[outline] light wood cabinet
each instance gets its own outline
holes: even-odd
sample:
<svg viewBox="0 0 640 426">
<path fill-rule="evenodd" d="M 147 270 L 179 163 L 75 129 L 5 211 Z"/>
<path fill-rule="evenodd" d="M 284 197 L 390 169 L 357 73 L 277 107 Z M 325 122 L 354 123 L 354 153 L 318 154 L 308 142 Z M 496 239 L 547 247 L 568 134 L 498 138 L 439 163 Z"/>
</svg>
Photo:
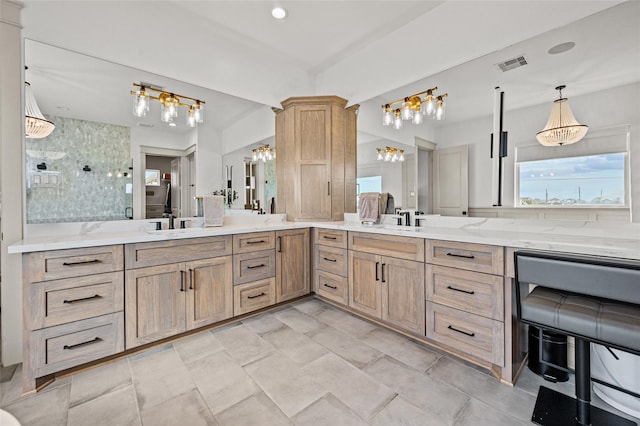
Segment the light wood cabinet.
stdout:
<svg viewBox="0 0 640 426">
<path fill-rule="evenodd" d="M 187 330 L 194 329 L 232 317 L 233 313 L 232 260 L 231 255 L 222 257 L 141 268 L 126 271 L 125 283 L 126 347 L 128 349 L 178 334 Z"/>
<path fill-rule="evenodd" d="M 315 228 L 314 230 L 313 285 L 315 292 L 320 296 L 341 304 L 347 306 L 349 301 L 348 269 L 347 232 L 340 230 L 323 229 Z"/>
<path fill-rule="evenodd" d="M 425 335 L 424 272 L 424 263 L 350 250 L 349 255 L 349 307 L 381 320 L 402 329 L 421 336 Z"/>
<path fill-rule="evenodd" d="M 309 228 L 280 231 L 276 231 L 276 302 L 278 303 L 308 294 L 310 293 L 310 235 Z"/>
<path fill-rule="evenodd" d="M 247 313 L 270 306 L 276 303 L 275 281 L 275 277 L 234 286 L 234 315 L 238 316 Z"/>
<path fill-rule="evenodd" d="M 291 221 L 308 220 L 343 220 L 344 212 L 356 212 L 356 114 L 358 104 L 345 109 L 347 100 L 334 96 L 291 97 L 282 102 L 283 109 L 273 109 L 276 113 L 276 144 L 278 148 L 278 155 L 276 159 L 278 212 L 287 214 L 287 219 Z"/>
<path fill-rule="evenodd" d="M 89 362 L 124 350 L 123 299 L 123 245 L 45 251 L 23 254 L 23 389 L 24 393 L 36 390 L 36 381 L 44 376 Z"/>
<path fill-rule="evenodd" d="M 427 338 L 475 359 L 488 362 L 501 369 L 505 363 L 504 316 L 504 254 L 503 247 L 478 244 L 444 241 L 426 240 L 426 277 L 427 287 L 426 300 L 427 323 L 426 334 Z"/>
</svg>

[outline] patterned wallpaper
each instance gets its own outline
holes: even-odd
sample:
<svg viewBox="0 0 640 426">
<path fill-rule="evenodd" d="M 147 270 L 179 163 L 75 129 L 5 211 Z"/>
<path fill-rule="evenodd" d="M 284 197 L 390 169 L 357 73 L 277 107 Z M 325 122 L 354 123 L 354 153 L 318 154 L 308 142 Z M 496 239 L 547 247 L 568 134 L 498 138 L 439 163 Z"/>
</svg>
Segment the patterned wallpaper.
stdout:
<svg viewBox="0 0 640 426">
<path fill-rule="evenodd" d="M 47 117 L 57 125 L 51 135 L 42 139 L 26 139 L 27 219 L 27 223 L 48 223 L 117 220 L 126 219 L 125 207 L 132 207 L 132 187 L 130 149 L 130 129 L 126 127 L 54 116 Z"/>
</svg>

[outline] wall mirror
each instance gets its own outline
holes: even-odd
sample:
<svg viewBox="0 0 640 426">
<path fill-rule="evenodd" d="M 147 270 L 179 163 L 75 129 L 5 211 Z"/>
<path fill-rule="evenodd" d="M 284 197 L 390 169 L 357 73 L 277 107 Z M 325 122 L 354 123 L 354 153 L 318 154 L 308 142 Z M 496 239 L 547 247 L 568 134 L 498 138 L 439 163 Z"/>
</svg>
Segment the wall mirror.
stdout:
<svg viewBox="0 0 640 426">
<path fill-rule="evenodd" d="M 53 46 L 25 38 L 25 80 L 29 82 L 40 110 L 57 126 L 46 139 L 25 139 L 26 223 L 82 222 L 147 218 L 147 157 L 164 157 L 170 160 L 158 170 L 158 184 L 173 174 L 172 213 L 181 216 L 195 215 L 194 195 L 211 193 L 220 187 L 223 168 L 221 162 L 223 131 L 240 117 L 263 106 L 257 103 Z M 204 100 L 204 122 L 194 129 L 186 125 L 186 108 L 180 108 L 173 127 L 160 121 L 160 103 L 152 101 L 147 115 L 139 118 L 132 115 L 132 91 L 134 82 L 147 82 L 173 92 Z M 196 170 L 199 159 L 206 166 Z M 155 192 L 149 203 L 157 203 Z"/>
</svg>

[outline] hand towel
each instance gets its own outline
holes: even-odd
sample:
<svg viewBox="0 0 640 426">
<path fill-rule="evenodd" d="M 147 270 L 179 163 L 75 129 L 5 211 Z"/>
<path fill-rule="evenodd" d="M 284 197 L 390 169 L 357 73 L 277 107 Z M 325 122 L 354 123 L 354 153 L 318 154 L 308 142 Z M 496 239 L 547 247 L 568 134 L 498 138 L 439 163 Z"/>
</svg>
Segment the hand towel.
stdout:
<svg viewBox="0 0 640 426">
<path fill-rule="evenodd" d="M 205 227 L 214 226 L 223 226 L 224 214 L 224 201 L 225 197 L 220 195 L 211 195 L 203 197 L 203 209 L 204 221 Z"/>
<path fill-rule="evenodd" d="M 379 207 L 380 199 L 380 193 L 374 192 L 360 194 L 360 201 L 359 218 L 361 222 L 371 222 L 375 223 L 379 221 L 380 215 Z"/>
</svg>

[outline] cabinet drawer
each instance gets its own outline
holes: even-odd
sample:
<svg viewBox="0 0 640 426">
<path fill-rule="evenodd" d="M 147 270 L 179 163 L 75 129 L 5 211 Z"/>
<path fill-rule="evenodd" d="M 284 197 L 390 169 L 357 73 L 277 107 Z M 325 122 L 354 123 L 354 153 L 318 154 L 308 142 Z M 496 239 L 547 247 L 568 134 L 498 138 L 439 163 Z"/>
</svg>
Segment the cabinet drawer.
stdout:
<svg viewBox="0 0 640 426">
<path fill-rule="evenodd" d="M 124 273 L 120 271 L 110 273 L 91 275 L 82 277 L 48 281 L 30 284 L 30 301 L 31 329 L 34 330 L 103 315 L 123 310 L 124 278 Z"/>
<path fill-rule="evenodd" d="M 34 282 L 64 278 L 76 277 L 106 272 L 119 271 L 123 270 L 123 245 L 110 246 L 35 252 L 23 256 L 23 269 L 27 282 Z"/>
<path fill-rule="evenodd" d="M 426 240 L 426 256 L 425 261 L 429 263 L 487 273 L 497 275 L 504 275 L 504 270 L 503 247 L 479 244 L 432 240 Z"/>
<path fill-rule="evenodd" d="M 348 232 L 349 249 L 369 253 L 422 262 L 424 261 L 424 239 L 391 235 L 369 233 L 355 232 Z"/>
<path fill-rule="evenodd" d="M 275 277 L 263 280 L 234 286 L 234 316 L 240 315 L 273 305 L 276 301 L 275 292 Z"/>
<path fill-rule="evenodd" d="M 35 331 L 30 334 L 30 348 L 29 355 L 32 367 L 35 372 L 34 376 L 38 377 L 102 358 L 120 352 L 124 350 L 124 335 L 123 312 L 119 312 Z"/>
<path fill-rule="evenodd" d="M 233 253 L 235 254 L 252 252 L 270 249 L 275 249 L 275 234 L 274 230 L 269 232 L 263 232 L 233 235 Z"/>
<path fill-rule="evenodd" d="M 232 235 L 225 236 L 193 238 L 178 240 L 129 244 L 125 245 L 126 261 L 126 265 L 127 269 L 132 269 L 150 266 L 154 266 L 217 257 L 232 254 Z"/>
<path fill-rule="evenodd" d="M 498 276 L 427 264 L 426 268 L 427 286 L 427 300 L 482 316 L 502 321 L 504 317 L 503 294 L 503 278 Z"/>
<path fill-rule="evenodd" d="M 347 231 L 314 228 L 314 239 L 315 243 L 323 245 L 346 249 L 347 247 Z"/>
<path fill-rule="evenodd" d="M 321 271 L 316 271 L 315 275 L 316 291 L 318 295 L 335 301 L 344 305 L 348 305 L 348 278 Z"/>
<path fill-rule="evenodd" d="M 500 366 L 504 366 L 504 348 L 503 323 L 498 321 L 426 301 L 427 312 L 426 329 L 426 336 L 430 339 L 481 360 L 487 361 Z"/>
<path fill-rule="evenodd" d="M 347 276 L 348 265 L 347 262 L 347 250 L 338 248 L 321 246 L 322 245 L 316 245 L 315 250 L 315 268 L 327 272 L 345 277 Z"/>
<path fill-rule="evenodd" d="M 234 285 L 242 284 L 253 281 L 264 279 L 275 276 L 276 263 L 274 250 L 265 250 L 260 252 L 250 253 L 246 253 L 233 256 L 233 279 Z"/>
</svg>

